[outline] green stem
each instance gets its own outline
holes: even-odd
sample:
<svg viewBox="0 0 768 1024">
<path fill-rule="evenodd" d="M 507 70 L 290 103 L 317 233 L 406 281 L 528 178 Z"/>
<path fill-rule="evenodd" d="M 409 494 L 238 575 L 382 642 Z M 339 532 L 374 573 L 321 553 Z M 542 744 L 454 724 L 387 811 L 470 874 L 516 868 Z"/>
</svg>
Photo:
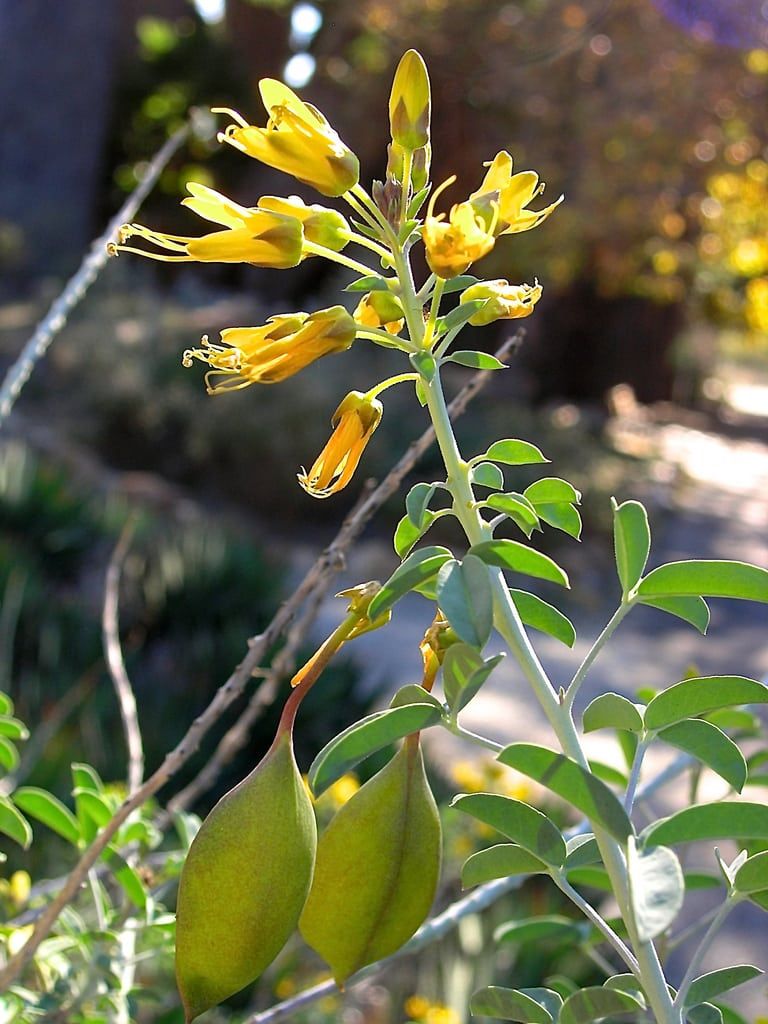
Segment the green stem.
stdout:
<svg viewBox="0 0 768 1024">
<path fill-rule="evenodd" d="M 303 252 L 310 254 L 317 255 L 339 264 L 355 271 L 364 277 L 373 276 L 377 276 L 382 277 L 376 271 L 362 263 L 351 258 L 321 245 L 305 240 L 302 247 Z"/>
<path fill-rule="evenodd" d="M 632 812 L 642 764 L 649 740 L 647 738 L 639 741 L 634 754 L 633 761 L 624 800 L 624 806 L 628 816 Z"/>
<path fill-rule="evenodd" d="M 391 263 L 392 259 L 390 251 L 372 239 L 353 231 L 350 231 L 345 234 L 349 241 L 370 250 L 382 259 Z"/>
<path fill-rule="evenodd" d="M 474 733 L 458 725 L 458 722 L 454 721 L 451 724 L 443 723 L 451 733 L 472 743 L 499 754 L 504 749 L 504 745 Z"/>
<path fill-rule="evenodd" d="M 358 325 L 356 332 L 356 337 L 365 338 L 377 342 L 389 348 L 396 348 L 410 353 L 416 350 L 408 339 L 403 338 L 398 335 L 393 335 L 382 329 L 371 327 L 363 327 Z"/>
<path fill-rule="evenodd" d="M 400 374 L 389 378 L 378 384 L 372 388 L 366 393 L 366 397 L 371 399 L 375 398 L 380 394 L 389 388 L 401 383 L 409 381 L 415 381 L 419 379 L 419 374 L 413 372 Z"/>
<path fill-rule="evenodd" d="M 424 334 L 423 345 L 424 349 L 429 350 L 432 346 L 432 340 L 434 333 L 441 300 L 445 283 L 443 279 L 437 277 L 432 295 L 429 315 Z"/>
<path fill-rule="evenodd" d="M 371 197 L 358 182 L 353 188 L 351 192 L 359 201 L 366 210 L 373 221 L 377 229 L 382 231 L 384 237 L 388 237 L 392 232 L 391 227 L 383 214 L 379 209 Z"/>
<path fill-rule="evenodd" d="M 721 926 L 737 901 L 728 897 L 719 909 L 702 939 L 689 964 L 674 1001 L 674 1006 L 677 1011 L 681 1012 L 690 987 L 696 976 L 704 956 L 708 950 Z"/>
<path fill-rule="evenodd" d="M 621 938 L 607 923 L 602 917 L 573 887 L 563 876 L 553 876 L 554 881 L 565 895 L 577 906 L 588 919 L 601 933 L 618 954 L 635 977 L 642 985 L 642 979 L 638 962 Z"/>
<path fill-rule="evenodd" d="M 345 200 L 358 216 L 367 226 L 376 231 L 380 231 L 381 227 L 378 218 L 373 217 L 352 191 L 348 191 L 342 196 Z"/>
<path fill-rule="evenodd" d="M 631 602 L 622 602 L 602 631 L 578 668 L 573 678 L 567 688 L 564 703 L 568 708 L 572 708 L 576 696 L 590 668 L 615 630 L 633 606 Z"/>
</svg>

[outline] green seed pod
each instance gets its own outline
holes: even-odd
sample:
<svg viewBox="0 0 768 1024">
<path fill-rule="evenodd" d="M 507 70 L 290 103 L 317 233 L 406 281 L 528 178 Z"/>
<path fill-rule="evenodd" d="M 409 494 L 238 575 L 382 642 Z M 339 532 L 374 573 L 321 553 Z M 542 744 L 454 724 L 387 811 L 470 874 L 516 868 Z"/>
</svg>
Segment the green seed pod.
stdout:
<svg viewBox="0 0 768 1024">
<path fill-rule="evenodd" d="M 427 782 L 417 736 L 411 736 L 385 768 L 369 781 L 342 807 L 320 839 L 313 885 L 299 923 L 303 938 L 327 961 L 339 986 L 362 967 L 398 950 L 413 934 L 428 914 L 436 891 L 441 857 L 441 830 L 436 805 Z"/>
<path fill-rule="evenodd" d="M 290 729 L 280 729 L 273 745 L 257 767 L 214 807 L 192 843 L 181 877 L 177 905 L 176 958 L 177 979 L 188 1022 L 255 980 L 274 959 L 296 927 L 311 882 L 316 846 L 316 826 L 312 806 L 294 759 Z"/>
</svg>

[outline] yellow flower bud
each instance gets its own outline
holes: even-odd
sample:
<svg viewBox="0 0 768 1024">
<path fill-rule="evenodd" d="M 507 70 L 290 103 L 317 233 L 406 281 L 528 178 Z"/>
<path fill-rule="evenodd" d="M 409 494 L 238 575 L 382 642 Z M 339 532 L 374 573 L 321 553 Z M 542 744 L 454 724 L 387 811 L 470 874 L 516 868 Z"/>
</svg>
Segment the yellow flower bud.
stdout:
<svg viewBox="0 0 768 1024">
<path fill-rule="evenodd" d="M 473 204 L 493 202 L 498 204 L 498 214 L 495 230 L 495 235 L 527 231 L 542 223 L 564 199 L 562 195 L 551 205 L 538 212 L 526 209 L 529 203 L 544 190 L 544 184 L 532 170 L 512 174 L 513 160 L 509 152 L 501 151 L 488 166 L 488 170 L 479 189 L 469 197 Z"/>
<path fill-rule="evenodd" d="M 193 359 L 199 359 L 214 368 L 206 374 L 206 386 L 209 394 L 242 389 L 254 383 L 275 383 L 295 374 L 320 357 L 349 349 L 355 337 L 356 323 L 344 307 L 336 306 L 312 314 L 298 313 L 271 317 L 265 326 L 230 328 L 221 332 L 221 344 L 213 344 L 203 337 L 203 348 L 186 350 L 183 360 L 185 366 L 191 365 Z"/>
<path fill-rule="evenodd" d="M 428 144 L 429 140 L 431 106 L 430 85 L 427 69 L 422 57 L 416 50 L 409 49 L 401 59 L 395 73 L 389 101 L 389 111 L 392 140 L 406 150 L 413 151 Z"/>
<path fill-rule="evenodd" d="M 342 401 L 332 417 L 333 432 L 328 442 L 308 472 L 304 468 L 298 476 L 299 483 L 308 494 L 318 498 L 324 498 L 344 488 L 350 481 L 358 464 L 363 451 L 380 421 L 383 413 L 383 406 L 378 400 L 353 390 Z"/>
<path fill-rule="evenodd" d="M 327 196 L 340 196 L 359 181 L 359 162 L 320 112 L 313 106 L 304 102 L 287 86 L 273 79 L 262 79 L 258 85 L 269 119 L 265 129 L 252 126 L 237 112 L 217 107 L 214 112 L 230 113 L 235 122 L 219 134 L 218 138 L 267 165 L 289 174 Z"/>
<path fill-rule="evenodd" d="M 525 318 L 531 314 L 542 293 L 542 287 L 536 282 L 533 287 L 526 284 L 514 285 L 503 279 L 479 282 L 464 290 L 460 298 L 460 304 L 481 300 L 486 301 L 470 319 L 469 323 L 475 326 L 482 326 L 499 319 L 508 319 Z"/>
<path fill-rule="evenodd" d="M 353 314 L 355 320 L 361 325 L 377 328 L 383 328 L 391 334 L 396 335 L 401 331 L 404 323 L 404 312 L 399 298 L 390 291 L 378 290 L 366 294 L 360 301 Z"/>
<path fill-rule="evenodd" d="M 336 252 L 341 251 L 349 241 L 350 228 L 346 220 L 340 212 L 315 204 L 308 206 L 297 196 L 291 196 L 287 199 L 273 196 L 264 196 L 259 200 L 258 208 L 287 216 L 294 217 L 302 223 L 305 240 Z"/>
</svg>

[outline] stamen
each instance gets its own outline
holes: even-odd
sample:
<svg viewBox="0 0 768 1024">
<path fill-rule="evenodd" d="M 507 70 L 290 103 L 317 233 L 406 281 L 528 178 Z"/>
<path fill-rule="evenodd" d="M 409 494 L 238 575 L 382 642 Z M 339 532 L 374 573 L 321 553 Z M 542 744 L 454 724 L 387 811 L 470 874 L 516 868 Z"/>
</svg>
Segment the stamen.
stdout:
<svg viewBox="0 0 768 1024">
<path fill-rule="evenodd" d="M 231 108 L 219 107 L 211 108 L 211 113 L 217 114 L 218 113 L 229 114 L 241 127 L 245 128 L 250 127 L 249 123 L 236 111 Z"/>
</svg>

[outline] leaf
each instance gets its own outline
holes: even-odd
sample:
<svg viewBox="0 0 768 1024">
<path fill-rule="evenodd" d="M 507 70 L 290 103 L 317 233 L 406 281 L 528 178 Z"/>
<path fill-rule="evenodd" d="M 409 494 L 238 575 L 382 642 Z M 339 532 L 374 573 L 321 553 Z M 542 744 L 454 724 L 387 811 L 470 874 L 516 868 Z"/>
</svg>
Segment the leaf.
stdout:
<svg viewBox="0 0 768 1024">
<path fill-rule="evenodd" d="M 566 867 L 570 868 L 590 864 L 600 863 L 601 859 L 600 851 L 593 833 L 583 833 L 569 839 L 567 843 L 567 852 Z"/>
<path fill-rule="evenodd" d="M 643 598 L 640 603 L 666 612 L 683 620 L 694 626 L 703 636 L 707 633 L 710 617 L 709 608 L 702 597 L 659 597 L 657 598 Z"/>
<path fill-rule="evenodd" d="M 0 796 L 0 831 L 12 839 L 26 850 L 32 842 L 33 835 L 31 827 L 24 817 L 7 797 Z"/>
<path fill-rule="evenodd" d="M 626 789 L 628 779 L 627 774 L 609 765 L 591 758 L 588 761 L 589 770 L 600 780 L 610 786 L 616 786 L 620 788 Z"/>
<path fill-rule="evenodd" d="M 390 708 L 406 706 L 429 704 L 442 714 L 444 709 L 442 704 L 434 695 L 419 684 L 406 684 L 398 689 L 390 701 Z"/>
<path fill-rule="evenodd" d="M 29 732 L 25 724 L 18 719 L 8 715 L 0 714 L 0 736 L 8 738 L 15 741 L 23 741 L 29 739 Z"/>
<path fill-rule="evenodd" d="M 12 715 L 14 710 L 14 705 L 12 699 L 7 693 L 0 691 L 0 714 L 5 715 Z"/>
<path fill-rule="evenodd" d="M 529 943 L 555 940 L 577 943 L 583 938 L 583 928 L 572 919 L 558 915 L 541 915 L 535 917 L 507 923 L 498 927 L 494 934 L 494 941 L 498 943 L 507 942 L 522 945 Z"/>
<path fill-rule="evenodd" d="M 424 704 L 410 704 L 373 713 L 350 726 L 329 742 L 314 759 L 309 771 L 309 783 L 317 797 L 335 781 L 371 754 L 408 735 L 440 721 L 441 715 L 440 707 L 429 701 L 426 691 Z"/>
<path fill-rule="evenodd" d="M 545 633 L 560 641 L 571 649 L 576 641 L 576 631 L 570 620 L 552 605 L 533 594 L 517 589 L 509 589 L 509 593 L 521 619 L 525 625 Z"/>
<path fill-rule="evenodd" d="M 422 350 L 411 354 L 408 359 L 413 367 L 425 381 L 431 382 L 434 377 L 437 370 L 437 364 L 435 358 L 428 352 Z"/>
<path fill-rule="evenodd" d="M 647 513 L 643 505 L 637 501 L 627 501 L 619 505 L 614 502 L 614 547 L 618 574 L 623 593 L 628 594 L 636 586 L 642 575 L 650 552 L 651 539 Z"/>
<path fill-rule="evenodd" d="M 604 983 L 604 988 L 613 989 L 627 993 L 645 1007 L 646 1003 L 645 996 L 643 992 L 640 988 L 637 980 L 634 975 L 628 973 L 611 976 Z"/>
<path fill-rule="evenodd" d="M 98 828 L 102 828 L 110 822 L 113 814 L 111 806 L 103 796 L 88 789 L 76 788 L 73 792 L 79 817 L 81 812 Z"/>
<path fill-rule="evenodd" d="M 451 805 L 494 828 L 546 863 L 559 868 L 563 865 L 566 853 L 565 843 L 558 829 L 543 813 L 520 801 L 496 794 L 479 794 L 457 795 Z"/>
<path fill-rule="evenodd" d="M 393 544 L 395 550 L 401 559 L 405 558 L 418 540 L 425 534 L 437 517 L 435 513 L 427 511 L 424 516 L 421 527 L 415 526 L 407 514 L 399 522 L 394 535 Z"/>
<path fill-rule="evenodd" d="M 14 773 L 20 762 L 20 755 L 15 745 L 4 736 L 0 736 L 0 766 L 8 773 Z"/>
<path fill-rule="evenodd" d="M 658 738 L 690 754 L 706 765 L 728 782 L 736 792 L 741 792 L 747 780 L 747 766 L 744 757 L 736 744 L 718 727 L 704 720 L 690 719 L 670 726 L 658 732 Z"/>
<path fill-rule="evenodd" d="M 395 757 L 343 805 L 319 840 L 313 883 L 299 923 L 303 938 L 328 962 L 337 984 L 341 985 L 349 976 L 367 964 L 392 954 L 411 937 L 428 914 L 436 892 L 441 856 L 441 832 L 437 808 L 426 779 L 420 749 L 410 741 L 404 744 Z"/>
<path fill-rule="evenodd" d="M 373 621 L 390 609 L 398 600 L 417 586 L 435 576 L 443 564 L 453 556 L 447 548 L 436 546 L 429 546 L 415 551 L 405 559 L 371 601 L 368 610 L 368 618 Z"/>
<path fill-rule="evenodd" d="M 499 370 L 508 368 L 507 365 L 494 356 L 481 351 L 460 350 L 453 353 L 443 361 L 446 362 L 453 362 L 468 367 L 483 370 Z"/>
<path fill-rule="evenodd" d="M 437 597 L 440 608 L 459 638 L 474 647 L 482 648 L 489 639 L 493 623 L 493 598 L 488 566 L 470 553 L 460 562 L 452 560 L 442 565 L 437 578 Z"/>
<path fill-rule="evenodd" d="M 389 291 L 387 280 L 377 275 L 371 275 L 359 278 L 346 286 L 342 290 L 347 292 Z"/>
<path fill-rule="evenodd" d="M 515 439 L 504 439 L 493 443 L 483 457 L 492 461 L 510 465 L 526 465 L 546 463 L 550 461 L 542 453 L 539 448 L 528 442 Z"/>
<path fill-rule="evenodd" d="M 576 807 L 592 821 L 599 824 L 618 840 L 625 841 L 633 832 L 631 823 L 622 805 L 610 789 L 585 768 L 566 756 L 536 744 L 516 743 L 505 748 L 498 756 L 499 761 L 514 768 L 537 781 Z"/>
<path fill-rule="evenodd" d="M 594 699 L 583 712 L 583 729 L 585 733 L 605 728 L 610 728 L 626 730 L 632 732 L 641 732 L 643 728 L 643 716 L 637 706 L 626 698 L 613 692 L 607 692 Z"/>
<path fill-rule="evenodd" d="M 142 910 L 146 908 L 147 900 L 147 893 L 143 882 L 138 874 L 123 858 L 114 848 L 107 848 L 103 856 L 116 880 L 125 893 L 135 906 Z"/>
<path fill-rule="evenodd" d="M 548 989 L 509 989 L 496 986 L 490 986 L 473 993 L 470 1003 L 470 1013 L 474 1016 L 484 1016 L 530 1024 L 553 1024 L 557 1017 L 563 999 L 555 992 Z"/>
<path fill-rule="evenodd" d="M 504 477 L 502 472 L 495 464 L 488 462 L 482 462 L 472 467 L 472 484 L 496 490 L 498 490 L 504 487 Z"/>
<path fill-rule="evenodd" d="M 485 661 L 475 649 L 466 644 L 458 643 L 450 646 L 445 654 L 442 668 L 443 674 L 443 688 L 448 705 L 456 712 L 464 708 L 476 694 L 494 669 L 504 658 L 503 653 Z"/>
<path fill-rule="evenodd" d="M 643 579 L 638 588 L 640 598 L 651 597 L 683 596 L 722 597 L 768 602 L 768 570 L 739 561 L 719 560 L 690 560 L 665 564 L 653 570 Z"/>
<path fill-rule="evenodd" d="M 701 1003 L 696 1006 L 692 1007 L 686 1011 L 686 1019 L 689 1024 L 723 1024 L 723 1016 L 721 1010 L 712 1004 L 708 1003 Z"/>
<path fill-rule="evenodd" d="M 706 1002 L 724 992 L 741 985 L 765 973 L 760 969 L 751 965 L 738 965 L 707 973 L 695 979 L 691 984 L 685 998 L 685 1007 L 691 1007 L 701 1003 Z"/>
<path fill-rule="evenodd" d="M 478 283 L 481 279 L 469 274 L 459 275 L 444 282 L 442 291 L 444 295 L 453 293 L 464 290 L 473 284 Z"/>
<path fill-rule="evenodd" d="M 530 501 L 524 495 L 514 492 L 498 494 L 492 494 L 486 499 L 485 503 L 488 507 L 506 514 L 523 529 L 527 536 L 531 535 L 532 530 L 539 525 L 539 517 Z"/>
<path fill-rule="evenodd" d="M 93 767 L 85 763 L 73 763 L 71 766 L 74 786 L 83 790 L 88 789 L 97 793 L 104 793 L 104 785 L 99 775 Z"/>
<path fill-rule="evenodd" d="M 768 687 L 758 681 L 739 676 L 712 676 L 686 679 L 657 694 L 648 705 L 644 716 L 646 728 L 656 730 L 688 718 L 696 717 L 721 708 L 753 703 L 768 703 Z"/>
<path fill-rule="evenodd" d="M 544 862 L 518 845 L 510 844 L 499 844 L 471 855 L 464 863 L 461 874 L 462 887 L 466 888 L 499 878 L 513 877 L 517 875 L 548 873 L 549 869 Z"/>
<path fill-rule="evenodd" d="M 646 847 L 661 845 L 670 845 L 698 840 L 727 839 L 768 839 L 768 807 L 761 804 L 738 801 L 719 801 L 718 803 L 697 805 L 685 808 L 648 826 L 640 836 Z"/>
<path fill-rule="evenodd" d="M 534 482 L 525 489 L 524 494 L 534 505 L 543 504 L 575 504 L 581 502 L 581 492 L 568 482 L 560 478 L 552 477 L 545 477 Z"/>
<path fill-rule="evenodd" d="M 34 818 L 50 828 L 73 845 L 78 845 L 81 838 L 80 826 L 71 811 L 57 798 L 45 790 L 35 787 L 21 787 L 14 792 L 13 797 L 15 803 L 26 814 Z"/>
<path fill-rule="evenodd" d="M 650 851 L 637 851 L 633 838 L 629 840 L 627 865 L 629 878 L 630 897 L 640 942 L 646 942 L 663 933 L 677 916 L 682 906 L 685 890 L 682 868 L 675 853 L 667 847 L 659 846 Z"/>
<path fill-rule="evenodd" d="M 480 543 L 471 547 L 470 552 L 488 564 L 557 583 L 566 587 L 570 587 L 566 573 L 549 557 L 521 543 L 506 539 L 500 539 Z"/>
<path fill-rule="evenodd" d="M 613 1015 L 636 1012 L 643 1009 L 643 1005 L 627 993 L 611 988 L 589 987 L 581 989 L 568 997 L 561 1010 L 558 1024 L 589 1024 Z"/>
<path fill-rule="evenodd" d="M 747 859 L 736 872 L 733 883 L 737 892 L 748 894 L 768 889 L 768 851 L 763 851 Z"/>
<path fill-rule="evenodd" d="M 464 325 L 484 305 L 485 300 L 473 300 L 456 306 L 443 317 L 439 319 L 438 324 L 442 333 L 444 333 Z"/>
<path fill-rule="evenodd" d="M 581 534 L 582 526 L 581 516 L 576 508 L 569 504 L 554 504 L 536 503 L 536 509 L 538 514 L 543 521 L 578 540 Z"/>
<path fill-rule="evenodd" d="M 408 517 L 415 527 L 422 528 L 425 517 L 428 513 L 428 507 L 437 485 L 422 482 L 414 485 L 408 492 L 405 504 Z"/>
</svg>

